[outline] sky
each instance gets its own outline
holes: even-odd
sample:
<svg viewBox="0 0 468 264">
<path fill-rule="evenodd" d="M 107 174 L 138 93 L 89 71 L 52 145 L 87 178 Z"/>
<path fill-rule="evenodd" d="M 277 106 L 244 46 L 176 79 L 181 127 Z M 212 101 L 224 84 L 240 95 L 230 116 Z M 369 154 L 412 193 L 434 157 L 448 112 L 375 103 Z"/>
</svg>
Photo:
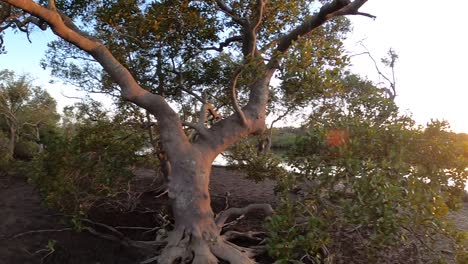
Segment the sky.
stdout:
<svg viewBox="0 0 468 264">
<path fill-rule="evenodd" d="M 468 8 L 468 1 L 450 0 L 441 1 L 429 0 L 369 0 L 360 10 L 377 16 L 376 21 L 363 17 L 352 17 L 354 31 L 347 43 L 348 49 L 356 53 L 365 50 L 355 43 L 361 40 L 376 59 L 386 55 L 389 48 L 393 48 L 399 54 L 399 60 L 396 66 L 396 73 L 397 103 L 403 111 L 413 114 L 413 118 L 420 124 L 426 124 L 431 118 L 444 119 L 450 122 L 453 131 L 468 133 L 468 85 L 466 81 L 468 58 L 468 36 L 466 29 L 468 25 L 468 18 L 465 13 Z M 354 57 L 353 64 L 356 71 L 372 80 L 378 80 L 378 75 L 369 56 Z"/>
<path fill-rule="evenodd" d="M 468 24 L 468 17 L 464 14 L 468 8 L 468 1 L 452 0 L 439 1 L 431 0 L 369 0 L 360 10 L 378 16 L 375 20 L 365 17 L 355 16 L 351 17 L 354 29 L 346 42 L 347 51 L 350 55 L 362 53 L 365 49 L 357 43 L 362 42 L 377 60 L 386 55 L 389 48 L 394 49 L 400 57 L 395 69 L 397 94 L 396 102 L 404 113 L 411 114 L 418 124 L 425 125 L 431 118 L 449 120 L 452 131 L 468 133 L 468 86 L 465 79 L 468 61 L 468 34 L 464 33 Z M 34 83 L 45 87 L 58 102 L 59 109 L 74 102 L 61 95 L 74 96 L 84 95 L 73 88 L 58 83 L 49 84 L 50 77 L 48 71 L 41 68 L 39 62 L 43 58 L 47 43 L 54 38 L 52 33 L 38 31 L 31 36 L 33 44 L 29 43 L 24 35 L 9 34 L 5 37 L 8 54 L 0 56 L 0 69 L 11 69 L 18 73 L 28 73 L 34 79 Z M 378 76 L 373 63 L 368 56 L 360 55 L 352 58 L 352 71 L 377 82 L 382 79 Z"/>
</svg>

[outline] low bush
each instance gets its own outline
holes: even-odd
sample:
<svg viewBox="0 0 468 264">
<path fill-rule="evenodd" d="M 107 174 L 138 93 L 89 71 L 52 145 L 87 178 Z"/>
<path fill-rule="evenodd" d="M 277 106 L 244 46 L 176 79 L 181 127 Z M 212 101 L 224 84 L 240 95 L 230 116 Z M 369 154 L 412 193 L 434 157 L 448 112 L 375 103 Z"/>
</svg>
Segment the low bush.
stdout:
<svg viewBox="0 0 468 264">
<path fill-rule="evenodd" d="M 47 150 L 33 160 L 30 171 L 31 179 L 39 188 L 43 194 L 47 203 L 69 214 L 76 215 L 84 215 L 91 206 L 97 201 L 104 198 L 111 198 L 117 195 L 120 191 L 125 189 L 127 182 L 132 178 L 132 167 L 139 159 L 136 153 L 144 147 L 143 133 L 138 133 L 120 124 L 105 120 L 96 122 L 77 124 L 73 133 L 66 136 L 58 136 L 53 141 L 48 143 Z"/>
<path fill-rule="evenodd" d="M 432 260 L 442 258 L 443 254 L 432 250 L 432 239 L 438 235 L 454 237 L 444 220 L 450 209 L 457 209 L 460 205 L 464 182 L 468 177 L 466 160 L 460 158 L 460 151 L 450 132 L 446 132 L 444 123 L 433 122 L 426 129 L 412 128 L 403 118 L 391 123 L 375 125 L 350 119 L 346 128 L 338 129 L 326 127 L 311 128 L 306 136 L 297 138 L 295 149 L 289 154 L 289 163 L 296 170 L 281 181 L 282 198 L 278 212 L 267 225 L 271 235 L 268 242 L 270 254 L 282 263 L 294 263 L 298 261 L 304 263 L 413 263 L 425 258 Z"/>
</svg>

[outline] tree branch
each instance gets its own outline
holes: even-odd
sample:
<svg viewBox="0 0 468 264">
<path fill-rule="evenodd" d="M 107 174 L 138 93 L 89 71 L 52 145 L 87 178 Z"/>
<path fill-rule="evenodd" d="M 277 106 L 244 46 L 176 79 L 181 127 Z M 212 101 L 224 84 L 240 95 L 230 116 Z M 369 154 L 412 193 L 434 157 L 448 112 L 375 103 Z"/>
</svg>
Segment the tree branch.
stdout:
<svg viewBox="0 0 468 264">
<path fill-rule="evenodd" d="M 219 8 L 227 15 L 233 19 L 233 21 L 242 26 L 245 26 L 246 22 L 245 19 L 242 18 L 237 15 L 232 8 L 231 8 L 225 3 L 221 0 L 216 0 L 216 3 Z"/>
<path fill-rule="evenodd" d="M 347 15 L 361 15 L 365 14 L 367 16 L 375 17 L 368 14 L 362 13 L 357 10 L 368 0 L 356 0 L 352 2 L 348 0 L 336 0 L 324 5 L 317 14 L 311 17 L 298 26 L 293 30 L 277 39 L 278 44 L 276 50 L 281 53 L 286 51 L 291 45 L 295 41 L 300 37 L 307 34 L 327 21 L 335 17 Z"/>
<path fill-rule="evenodd" d="M 194 123 L 183 121 L 182 122 L 183 125 L 194 129 L 202 136 L 206 138 L 209 138 L 209 132 L 207 128 L 203 125 L 199 123 Z"/>
<path fill-rule="evenodd" d="M 100 41 L 90 36 L 86 33 L 78 29 L 71 19 L 58 10 L 54 11 L 40 5 L 31 0 L 0 0 L 3 2 L 18 8 L 46 22 L 52 29 L 55 34 L 70 43 L 91 55 L 104 69 L 110 76 L 121 88 L 121 94 L 123 98 L 136 104 L 152 113 L 161 123 L 162 130 L 161 137 L 168 139 L 164 142 L 171 142 L 171 146 L 167 148 L 169 157 L 173 153 L 175 154 L 178 150 L 186 148 L 189 143 L 187 138 L 182 128 L 181 122 L 177 114 L 168 104 L 163 97 L 153 94 L 145 90 L 139 85 L 131 74 L 112 54 Z M 180 140 L 171 140 L 176 137 Z"/>
<path fill-rule="evenodd" d="M 237 83 L 240 75 L 244 66 L 243 64 L 242 66 L 237 69 L 231 81 L 230 88 L 230 90 L 231 102 L 236 112 L 241 120 L 242 125 L 247 125 L 247 120 L 243 111 L 239 105 L 238 103 L 237 94 Z"/>
<path fill-rule="evenodd" d="M 266 0 L 257 0 L 256 13 L 256 17 L 254 17 L 255 21 L 252 24 L 248 23 L 246 35 L 244 38 L 246 48 L 247 48 L 246 52 L 244 52 L 244 55 L 248 55 L 252 58 L 254 57 L 257 52 L 257 32 L 259 28 L 263 21 L 263 17 L 266 4 Z"/>
<path fill-rule="evenodd" d="M 49 0 L 48 3 L 48 8 L 53 11 L 57 11 L 56 4 L 55 5 L 55 0 Z"/>
<path fill-rule="evenodd" d="M 393 50 L 391 48 L 389 52 L 391 57 L 390 60 L 389 65 L 392 71 L 392 80 L 383 73 L 380 69 L 377 63 L 377 62 L 372 55 L 365 45 L 361 42 L 359 44 L 366 50 L 365 52 L 358 54 L 355 55 L 355 56 L 367 54 L 372 61 L 378 74 L 378 75 L 385 79 L 389 84 L 391 89 L 383 88 L 387 91 L 386 92 L 391 100 L 395 100 L 396 96 L 397 96 L 396 91 L 396 84 L 395 79 L 394 66 L 396 59 L 396 58 L 392 56 L 392 54 Z"/>
<path fill-rule="evenodd" d="M 223 42 L 219 44 L 219 47 L 212 46 L 210 47 L 204 47 L 200 49 L 205 50 L 214 50 L 220 52 L 222 52 L 224 48 L 228 46 L 232 43 L 234 42 L 238 42 L 243 40 L 243 37 L 241 36 L 234 36 L 229 38 L 228 38 Z"/>
</svg>

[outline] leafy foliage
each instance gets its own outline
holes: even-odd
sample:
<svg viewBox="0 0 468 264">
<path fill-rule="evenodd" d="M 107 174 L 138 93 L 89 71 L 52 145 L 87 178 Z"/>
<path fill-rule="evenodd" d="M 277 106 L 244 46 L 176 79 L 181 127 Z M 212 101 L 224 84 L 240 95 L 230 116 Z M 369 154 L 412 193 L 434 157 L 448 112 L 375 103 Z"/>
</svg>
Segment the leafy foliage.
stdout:
<svg viewBox="0 0 468 264">
<path fill-rule="evenodd" d="M 64 133 L 55 137 L 48 145 L 47 151 L 35 159 L 33 166 L 32 181 L 39 186 L 45 197 L 46 203 L 73 215 L 84 215 L 93 204 L 101 199 L 115 197 L 126 185 L 133 175 L 131 170 L 139 158 L 137 154 L 145 145 L 145 134 L 131 126 L 123 124 L 118 116 L 111 119 L 104 115 L 97 119 L 92 118 L 81 111 L 73 111 L 69 107 L 68 112 L 68 118 L 74 113 L 78 118 L 75 123 L 65 123 Z M 98 108 L 93 112 L 101 112 Z"/>
<path fill-rule="evenodd" d="M 464 149 L 453 133 L 449 132 L 446 122 L 432 121 L 426 128 L 415 127 L 411 118 L 397 115 L 397 108 L 377 89 L 370 84 L 350 75 L 344 86 L 347 91 L 324 99 L 323 103 L 310 117 L 310 124 L 306 125 L 307 134 L 297 138 L 294 148 L 288 155 L 288 162 L 294 171 L 281 180 L 279 188 L 282 192 L 282 200 L 279 212 L 268 224 L 271 235 L 269 241 L 270 254 L 284 263 L 297 261 L 315 263 L 386 263 L 391 260 L 399 263 L 415 261 L 421 257 L 419 252 L 426 252 L 427 256 L 434 257 L 426 246 L 431 244 L 429 239 L 437 234 L 448 234 L 444 218 L 450 209 L 455 209 L 460 205 L 464 184 L 468 177 L 468 161 L 464 156 Z M 330 103 L 339 100 L 341 104 Z"/>
<path fill-rule="evenodd" d="M 247 177 L 258 182 L 268 178 L 273 179 L 278 179 L 286 175 L 286 170 L 281 165 L 282 159 L 273 153 L 269 152 L 265 153 L 259 152 L 258 147 L 253 140 L 244 140 L 230 148 L 228 153 L 224 155 L 228 163 L 229 168 L 238 170 L 246 173 Z"/>
<path fill-rule="evenodd" d="M 225 115 L 232 114 L 230 99 L 226 90 L 229 86 L 235 70 L 241 63 L 242 45 L 235 41 L 220 49 L 220 43 L 231 37 L 242 35 L 242 28 L 232 21 L 230 17 L 219 11 L 215 2 L 185 1 L 65 1 L 56 3 L 66 14 L 70 14 L 77 22 L 81 21 L 87 32 L 103 41 L 117 59 L 132 73 L 143 88 L 164 96 L 180 108 L 184 118 L 187 122 L 194 116 L 193 112 L 199 109 L 197 98 L 191 95 L 201 96 L 203 92 L 219 112 Z M 305 97 L 313 92 L 316 84 L 333 83 L 338 74 L 349 61 L 342 55 L 343 45 L 342 41 L 351 27 L 347 19 L 335 19 L 311 35 L 298 40 L 289 54 L 282 59 L 284 66 L 279 74 L 282 84 L 276 88 L 276 96 L 272 96 L 270 112 L 276 111 L 273 103 L 290 105 L 304 106 Z M 119 89 L 100 68 L 93 58 L 64 41 L 55 41 L 49 44 L 49 51 L 42 63 L 43 67 L 50 67 L 54 76 L 88 91 L 107 93 L 116 96 Z M 272 40 L 297 25 L 309 16 L 310 10 L 316 10 L 321 4 L 317 1 L 301 1 L 288 2 L 280 1 L 269 1 L 257 39 L 260 47 L 264 45 L 266 57 L 271 56 Z M 239 100 L 243 104 L 248 96 L 248 86 L 259 71 L 258 65 L 253 61 L 242 73 L 238 82 Z M 224 1 L 240 15 L 247 17 L 254 16 L 253 11 L 256 1 Z M 322 76 L 327 76 L 325 82 Z"/>
<path fill-rule="evenodd" d="M 60 116 L 56 112 L 56 102 L 45 90 L 40 87 L 33 86 L 27 76 L 16 76 L 14 72 L 7 70 L 1 70 L 0 76 L 0 150 L 7 155 L 9 159 L 18 158 L 29 159 L 35 154 L 39 152 L 42 141 L 43 131 L 55 127 Z"/>
</svg>

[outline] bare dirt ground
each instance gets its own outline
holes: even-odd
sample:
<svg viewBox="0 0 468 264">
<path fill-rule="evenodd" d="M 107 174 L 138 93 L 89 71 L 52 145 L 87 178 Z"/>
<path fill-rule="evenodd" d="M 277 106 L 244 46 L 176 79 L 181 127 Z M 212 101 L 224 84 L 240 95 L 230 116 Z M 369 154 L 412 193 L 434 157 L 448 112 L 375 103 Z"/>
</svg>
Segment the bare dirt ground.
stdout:
<svg viewBox="0 0 468 264">
<path fill-rule="evenodd" d="M 124 247 L 118 243 L 98 238 L 86 232 L 74 232 L 67 220 L 57 212 L 44 206 L 37 190 L 29 184 L 24 177 L 0 176 L 0 264 L 58 263 L 63 264 L 117 264 L 138 263 L 143 260 L 140 252 Z M 274 184 L 270 181 L 258 183 L 242 178 L 239 173 L 214 166 L 212 174 L 212 184 L 210 188 L 212 196 L 212 204 L 216 213 L 227 207 L 241 207 L 253 203 L 267 203 L 274 200 L 273 188 Z M 152 228 L 157 224 L 156 211 L 162 210 L 169 213 L 166 198 L 155 199 L 151 194 L 141 196 L 141 203 L 137 205 L 141 210 L 130 212 L 118 212 L 101 208 L 90 211 L 90 216 L 92 220 L 115 226 L 135 226 Z M 235 228 L 240 231 L 253 228 L 257 230 L 261 229 L 263 215 L 255 215 L 245 220 L 241 220 Z M 139 168 L 136 172 L 137 176 L 136 184 L 144 186 L 153 183 L 154 171 Z M 53 245 L 54 253 L 47 245 Z"/>
<path fill-rule="evenodd" d="M 118 243 L 98 238 L 85 232 L 76 232 L 70 229 L 70 224 L 63 216 L 54 211 L 43 206 L 39 192 L 29 185 L 24 177 L 0 176 L 0 264 L 31 264 L 39 263 L 56 264 L 118 264 L 137 263 L 142 260 L 141 252 L 127 248 Z M 243 178 L 239 172 L 229 170 L 219 167 L 214 167 L 212 173 L 212 182 L 210 188 L 212 196 L 212 205 L 216 213 L 227 207 L 242 207 L 252 203 L 274 203 L 275 199 L 273 189 L 275 184 L 271 181 L 257 183 Z M 156 215 L 158 211 L 168 211 L 166 198 L 155 199 L 153 194 L 145 194 L 138 205 L 138 209 L 131 212 L 121 212 L 100 208 L 90 211 L 90 219 L 115 226 L 127 226 L 154 227 L 158 221 Z M 262 230 L 262 223 L 263 215 L 259 214 L 242 219 L 233 229 L 244 231 L 249 229 Z M 452 213 L 451 217 L 458 228 L 462 230 L 468 231 L 468 206 L 466 202 L 462 210 Z M 154 172 L 146 169 L 137 169 L 136 186 L 147 186 L 153 183 Z M 267 257 L 263 256 L 261 263 L 272 263 Z M 53 245 L 53 252 L 46 245 Z"/>
</svg>

